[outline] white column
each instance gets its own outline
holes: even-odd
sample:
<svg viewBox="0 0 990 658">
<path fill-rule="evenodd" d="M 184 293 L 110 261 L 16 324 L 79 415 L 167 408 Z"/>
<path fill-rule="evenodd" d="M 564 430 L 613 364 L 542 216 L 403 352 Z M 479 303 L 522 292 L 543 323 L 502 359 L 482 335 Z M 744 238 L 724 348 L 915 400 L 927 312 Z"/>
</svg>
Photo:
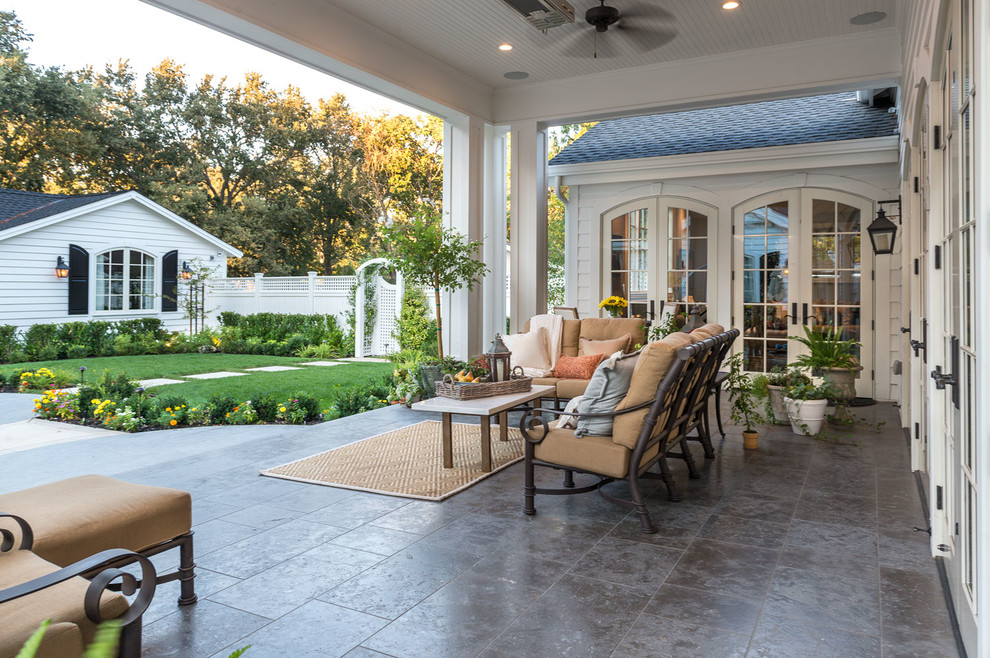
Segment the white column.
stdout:
<svg viewBox="0 0 990 658">
<path fill-rule="evenodd" d="M 547 137 L 546 127 L 532 120 L 511 125 L 511 146 L 510 267 L 511 301 L 510 305 L 511 327 L 514 332 L 520 331 L 527 319 L 535 315 L 545 313 L 547 309 Z"/>
<path fill-rule="evenodd" d="M 577 307 L 577 286 L 578 278 L 577 265 L 578 243 L 578 220 L 576 210 L 577 204 L 572 202 L 580 193 L 579 186 L 570 186 L 566 198 L 562 192 L 562 177 L 554 177 L 552 184 L 558 198 L 564 206 L 564 241 L 565 245 L 564 254 L 565 289 L 564 306 Z"/>
<path fill-rule="evenodd" d="M 309 310 L 310 314 L 315 314 L 316 310 L 315 296 L 316 288 L 316 280 L 317 272 L 313 271 L 307 272 L 308 280 L 308 290 Z"/>
<path fill-rule="evenodd" d="M 490 270 L 484 285 L 483 332 L 483 349 L 487 349 L 495 333 L 504 333 L 506 329 L 505 319 L 508 313 L 506 302 L 506 256 L 507 222 L 506 202 L 507 198 L 508 127 L 486 126 L 486 137 L 485 177 L 486 185 L 484 225 L 485 229 L 485 260 Z"/>
<path fill-rule="evenodd" d="M 444 120 L 444 184 L 443 201 L 445 225 L 464 235 L 469 240 L 485 241 L 485 164 L 486 124 L 476 117 L 462 117 Z M 483 310 L 486 304 L 482 283 L 478 282 L 472 292 L 466 288 L 443 295 L 444 353 L 463 359 L 479 355 L 488 346 L 483 344 Z M 486 254 L 482 253 L 477 256 L 484 258 Z"/>
<path fill-rule="evenodd" d="M 261 295 L 264 283 L 263 278 L 265 273 L 254 273 L 254 308 L 253 313 L 258 313 L 262 312 Z"/>
</svg>

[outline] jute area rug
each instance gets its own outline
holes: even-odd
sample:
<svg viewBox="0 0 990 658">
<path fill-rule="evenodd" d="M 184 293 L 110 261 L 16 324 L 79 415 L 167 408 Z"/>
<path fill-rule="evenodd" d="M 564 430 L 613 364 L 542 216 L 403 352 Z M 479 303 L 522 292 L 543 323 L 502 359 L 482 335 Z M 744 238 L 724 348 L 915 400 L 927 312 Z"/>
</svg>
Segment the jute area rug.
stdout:
<svg viewBox="0 0 990 658">
<path fill-rule="evenodd" d="M 508 428 L 508 441 L 499 441 L 498 425 L 491 425 L 492 473 L 481 471 L 481 430 L 479 425 L 456 423 L 452 424 L 453 468 L 442 468 L 442 426 L 440 421 L 425 421 L 261 472 L 266 476 L 330 486 L 433 501 L 440 501 L 461 491 L 521 459 L 524 451 L 524 442 L 519 429 Z"/>
</svg>

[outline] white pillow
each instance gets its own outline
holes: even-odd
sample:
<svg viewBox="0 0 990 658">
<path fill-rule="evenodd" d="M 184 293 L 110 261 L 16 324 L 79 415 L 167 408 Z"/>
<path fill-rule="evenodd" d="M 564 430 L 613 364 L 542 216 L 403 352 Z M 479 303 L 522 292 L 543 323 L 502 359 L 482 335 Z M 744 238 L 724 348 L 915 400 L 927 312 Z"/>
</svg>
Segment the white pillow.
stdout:
<svg viewBox="0 0 990 658">
<path fill-rule="evenodd" d="M 583 399 L 583 396 L 578 396 L 571 399 L 566 405 L 564 409 L 564 414 L 561 415 L 556 423 L 556 428 L 561 429 L 576 429 L 578 420 L 575 416 L 569 414 L 569 412 L 576 413 L 578 406 Z"/>
<path fill-rule="evenodd" d="M 539 370 L 548 370 L 552 368 L 547 348 L 547 330 L 543 327 L 539 327 L 531 332 L 502 336 L 503 342 L 511 353 L 510 361 L 512 367 L 521 366 L 526 369 Z"/>
</svg>

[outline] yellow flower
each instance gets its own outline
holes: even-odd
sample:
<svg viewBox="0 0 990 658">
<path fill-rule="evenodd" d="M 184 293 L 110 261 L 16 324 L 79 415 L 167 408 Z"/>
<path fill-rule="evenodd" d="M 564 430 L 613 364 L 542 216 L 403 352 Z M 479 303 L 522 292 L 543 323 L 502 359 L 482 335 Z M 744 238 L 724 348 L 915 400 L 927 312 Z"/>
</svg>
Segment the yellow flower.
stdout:
<svg viewBox="0 0 990 658">
<path fill-rule="evenodd" d="M 226 413 L 226 417 L 228 418 L 230 417 L 230 413 L 228 413 L 230 412 Z"/>
<path fill-rule="evenodd" d="M 171 413 L 172 411 L 171 407 L 166 407 L 165 411 Z"/>
<path fill-rule="evenodd" d="M 177 421 L 173 419 L 173 420 L 170 421 L 170 426 L 175 426 L 177 423 Z"/>
<path fill-rule="evenodd" d="M 286 410 L 287 409 L 283 406 L 279 407 L 279 409 L 280 412 L 285 412 Z"/>
<path fill-rule="evenodd" d="M 101 401 L 97 398 L 96 399 L 92 399 L 91 402 L 93 404 L 100 404 Z"/>
</svg>

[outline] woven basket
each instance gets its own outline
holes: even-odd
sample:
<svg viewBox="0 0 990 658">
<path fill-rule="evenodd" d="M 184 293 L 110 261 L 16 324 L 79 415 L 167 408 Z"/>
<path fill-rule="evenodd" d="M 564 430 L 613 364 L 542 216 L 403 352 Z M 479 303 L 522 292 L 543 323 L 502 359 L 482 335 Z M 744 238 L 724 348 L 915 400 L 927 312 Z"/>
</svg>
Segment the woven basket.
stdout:
<svg viewBox="0 0 990 658">
<path fill-rule="evenodd" d="M 519 377 L 502 382 L 480 383 L 464 383 L 454 382 L 450 375 L 445 375 L 443 381 L 436 381 L 435 386 L 436 394 L 443 397 L 460 400 L 468 400 L 529 391 L 532 387 L 532 377 Z"/>
</svg>

